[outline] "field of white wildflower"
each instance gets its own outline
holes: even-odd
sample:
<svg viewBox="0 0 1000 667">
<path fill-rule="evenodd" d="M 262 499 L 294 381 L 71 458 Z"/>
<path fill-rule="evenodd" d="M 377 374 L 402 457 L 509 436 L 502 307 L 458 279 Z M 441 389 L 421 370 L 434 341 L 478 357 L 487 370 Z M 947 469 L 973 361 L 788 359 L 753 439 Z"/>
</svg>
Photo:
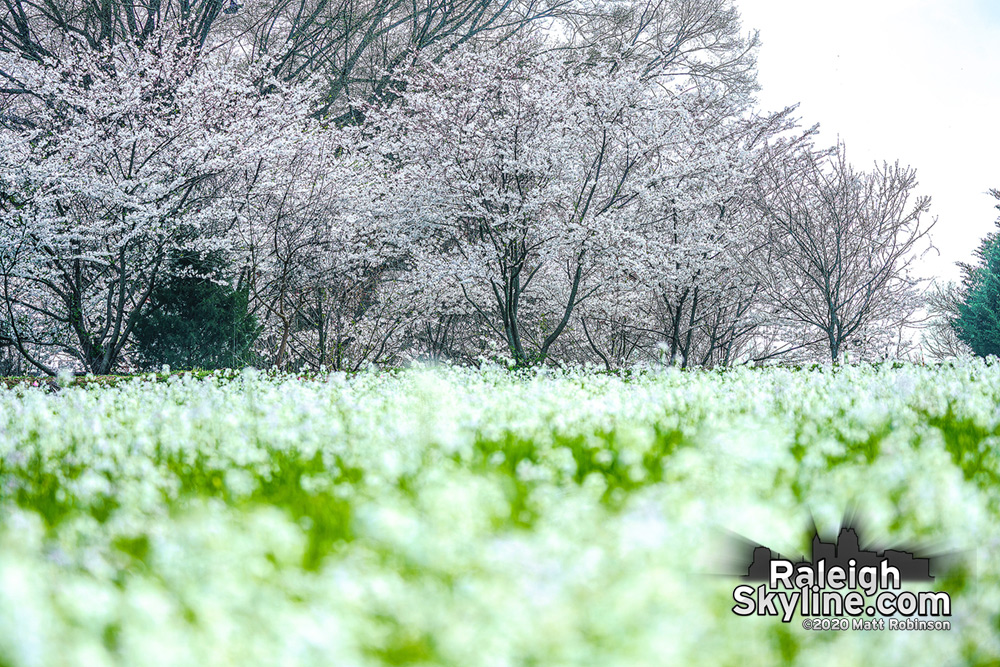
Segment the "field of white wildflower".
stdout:
<svg viewBox="0 0 1000 667">
<path fill-rule="evenodd" d="M 6 667 L 76 665 L 561 665 L 914 665 L 995 664 L 1000 657 L 1000 365 L 963 362 L 939 367 L 899 366 L 635 373 L 624 377 L 580 371 L 512 372 L 444 368 L 303 378 L 252 371 L 131 379 L 113 385 L 63 388 L 0 387 L 0 665 Z M 889 543 L 932 543 L 963 554 L 961 564 L 928 586 L 952 594 L 951 631 L 812 632 L 772 617 L 738 617 L 732 612 L 735 577 L 712 575 L 720 534 L 730 530 L 782 552 L 807 552 L 812 523 L 835 527 L 851 505 L 861 509 L 867 532 Z"/>
</svg>

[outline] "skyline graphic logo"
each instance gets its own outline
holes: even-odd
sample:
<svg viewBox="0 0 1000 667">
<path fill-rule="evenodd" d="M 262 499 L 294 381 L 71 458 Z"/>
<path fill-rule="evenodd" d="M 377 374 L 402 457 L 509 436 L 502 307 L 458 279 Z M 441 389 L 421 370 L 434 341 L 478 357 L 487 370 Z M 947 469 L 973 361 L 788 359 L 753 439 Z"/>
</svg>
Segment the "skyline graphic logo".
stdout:
<svg viewBox="0 0 1000 667">
<path fill-rule="evenodd" d="M 734 589 L 732 612 L 739 616 L 774 616 L 789 624 L 798 613 L 806 630 L 950 630 L 952 614 L 950 594 L 942 591 L 904 590 L 904 583 L 916 584 L 920 589 L 935 581 L 935 567 L 942 564 L 940 557 L 918 555 L 917 549 L 908 547 L 884 548 L 873 545 L 863 547 L 859 528 L 846 521 L 832 541 L 826 541 L 814 530 L 810 554 L 796 559 L 786 558 L 766 546 L 745 541 L 735 574 L 745 582 Z"/>
</svg>

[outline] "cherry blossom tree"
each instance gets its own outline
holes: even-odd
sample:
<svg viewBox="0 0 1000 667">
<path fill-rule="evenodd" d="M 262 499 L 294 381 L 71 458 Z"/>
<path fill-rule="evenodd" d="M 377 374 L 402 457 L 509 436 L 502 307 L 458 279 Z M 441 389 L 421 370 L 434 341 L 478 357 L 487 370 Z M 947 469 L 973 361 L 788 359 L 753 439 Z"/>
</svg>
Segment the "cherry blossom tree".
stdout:
<svg viewBox="0 0 1000 667">
<path fill-rule="evenodd" d="M 719 103 L 705 112 L 693 143 L 675 159 L 690 164 L 699 164 L 701 169 L 678 181 L 662 204 L 658 227 L 649 236 L 649 244 L 655 249 L 644 272 L 652 299 L 642 306 L 662 348 L 665 361 L 686 365 L 732 364 L 751 343 L 754 333 L 768 318 L 757 273 L 767 269 L 769 247 L 760 215 L 753 205 L 754 186 L 769 163 L 807 141 L 816 129 L 799 130 L 793 106 L 772 114 L 749 113 L 741 106 L 719 116 Z"/>
<path fill-rule="evenodd" d="M 249 185 L 237 179 L 237 165 L 256 164 L 263 169 L 271 152 L 280 151 L 309 112 L 308 91 L 289 90 L 275 84 L 268 96 L 258 94 L 263 67 L 236 68 L 203 55 L 181 34 L 164 30 L 141 43 L 125 41 L 98 51 L 69 39 L 57 55 L 28 60 L 11 53 L 0 53 L 0 69 L 13 73 L 23 91 L 6 99 L 7 119 L 0 127 L 0 296 L 3 321 L 17 350 L 36 368 L 53 374 L 61 360 L 73 360 L 88 372 L 108 373 L 120 358 L 156 284 L 161 280 L 173 253 L 226 250 L 235 215 L 230 203 L 233 194 Z"/>
<path fill-rule="evenodd" d="M 366 174 L 343 152 L 354 140 L 347 131 L 316 125 L 297 145 L 295 150 L 271 162 L 269 180 L 259 179 L 236 208 L 242 213 L 235 231 L 235 247 L 240 251 L 253 308 L 264 328 L 258 347 L 265 358 L 274 366 L 357 370 L 372 363 L 390 362 L 400 350 L 413 303 L 403 292 L 398 279 L 400 250 L 394 239 L 354 197 L 365 195 L 375 174 Z"/>
<path fill-rule="evenodd" d="M 667 201 L 682 199 L 684 208 L 703 210 L 719 198 L 728 174 L 739 179 L 738 150 L 723 153 L 707 129 L 718 122 L 717 105 L 701 91 L 689 91 L 670 86 L 671 72 L 622 59 L 609 65 L 606 58 L 567 59 L 564 51 L 546 51 L 541 43 L 529 38 L 509 41 L 503 48 L 461 50 L 440 63 L 421 61 L 406 79 L 399 105 L 369 113 L 371 138 L 367 153 L 383 158 L 393 192 L 380 200 L 381 212 L 407 238 L 414 279 L 438 294 L 439 315 L 473 319 L 489 328 L 517 363 L 543 360 L 572 325 L 581 306 L 663 261 L 663 251 L 649 240 L 672 215 Z M 699 218 L 683 224 L 687 230 L 705 222 Z"/>
</svg>

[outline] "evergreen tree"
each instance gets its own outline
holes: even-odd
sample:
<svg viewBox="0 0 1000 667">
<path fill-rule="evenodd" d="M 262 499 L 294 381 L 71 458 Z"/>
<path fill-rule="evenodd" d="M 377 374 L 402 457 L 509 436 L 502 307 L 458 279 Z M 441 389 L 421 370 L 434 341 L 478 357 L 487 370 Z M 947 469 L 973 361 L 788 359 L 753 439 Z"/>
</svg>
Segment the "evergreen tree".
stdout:
<svg viewBox="0 0 1000 667">
<path fill-rule="evenodd" d="M 223 264 L 218 258 L 189 255 L 175 259 L 171 277 L 152 293 L 149 310 L 135 330 L 134 342 L 139 364 L 144 369 L 156 369 L 166 364 L 173 368 L 194 369 L 211 369 L 239 367 L 250 363 L 253 343 L 259 332 L 256 320 L 248 311 L 248 294 L 246 289 L 233 287 L 214 281 L 212 276 L 217 275 Z"/>
<path fill-rule="evenodd" d="M 959 339 L 968 345 L 977 356 L 1000 355 L 1000 231 L 989 234 L 974 253 L 979 262 L 975 264 L 960 264 L 963 272 L 962 292 L 957 315 L 952 324 Z M 1000 200 L 1000 191 L 992 189 L 991 194 Z"/>
</svg>

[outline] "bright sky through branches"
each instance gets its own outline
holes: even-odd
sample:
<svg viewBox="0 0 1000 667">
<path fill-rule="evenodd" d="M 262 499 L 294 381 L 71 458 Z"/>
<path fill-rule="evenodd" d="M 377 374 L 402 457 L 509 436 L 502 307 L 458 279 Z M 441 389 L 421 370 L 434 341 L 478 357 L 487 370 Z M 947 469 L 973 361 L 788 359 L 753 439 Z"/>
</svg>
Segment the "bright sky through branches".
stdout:
<svg viewBox="0 0 1000 667">
<path fill-rule="evenodd" d="M 1000 100 L 1000 0 L 841 0 L 835 3 L 794 0 L 737 0 L 746 29 L 759 29 L 763 44 L 759 58 L 760 100 L 763 108 L 772 109 L 799 102 L 803 125 L 820 124 L 822 142 L 832 144 L 839 135 L 847 144 L 849 158 L 858 168 L 870 168 L 873 160 L 899 161 L 917 168 L 921 194 L 933 196 L 932 213 L 940 218 L 932 237 L 941 254 L 929 253 L 920 267 L 927 277 L 958 278 L 957 261 L 967 261 L 981 238 L 995 229 L 996 201 L 986 193 L 989 188 L 1000 188 L 1000 126 L 996 120 Z"/>
</svg>

